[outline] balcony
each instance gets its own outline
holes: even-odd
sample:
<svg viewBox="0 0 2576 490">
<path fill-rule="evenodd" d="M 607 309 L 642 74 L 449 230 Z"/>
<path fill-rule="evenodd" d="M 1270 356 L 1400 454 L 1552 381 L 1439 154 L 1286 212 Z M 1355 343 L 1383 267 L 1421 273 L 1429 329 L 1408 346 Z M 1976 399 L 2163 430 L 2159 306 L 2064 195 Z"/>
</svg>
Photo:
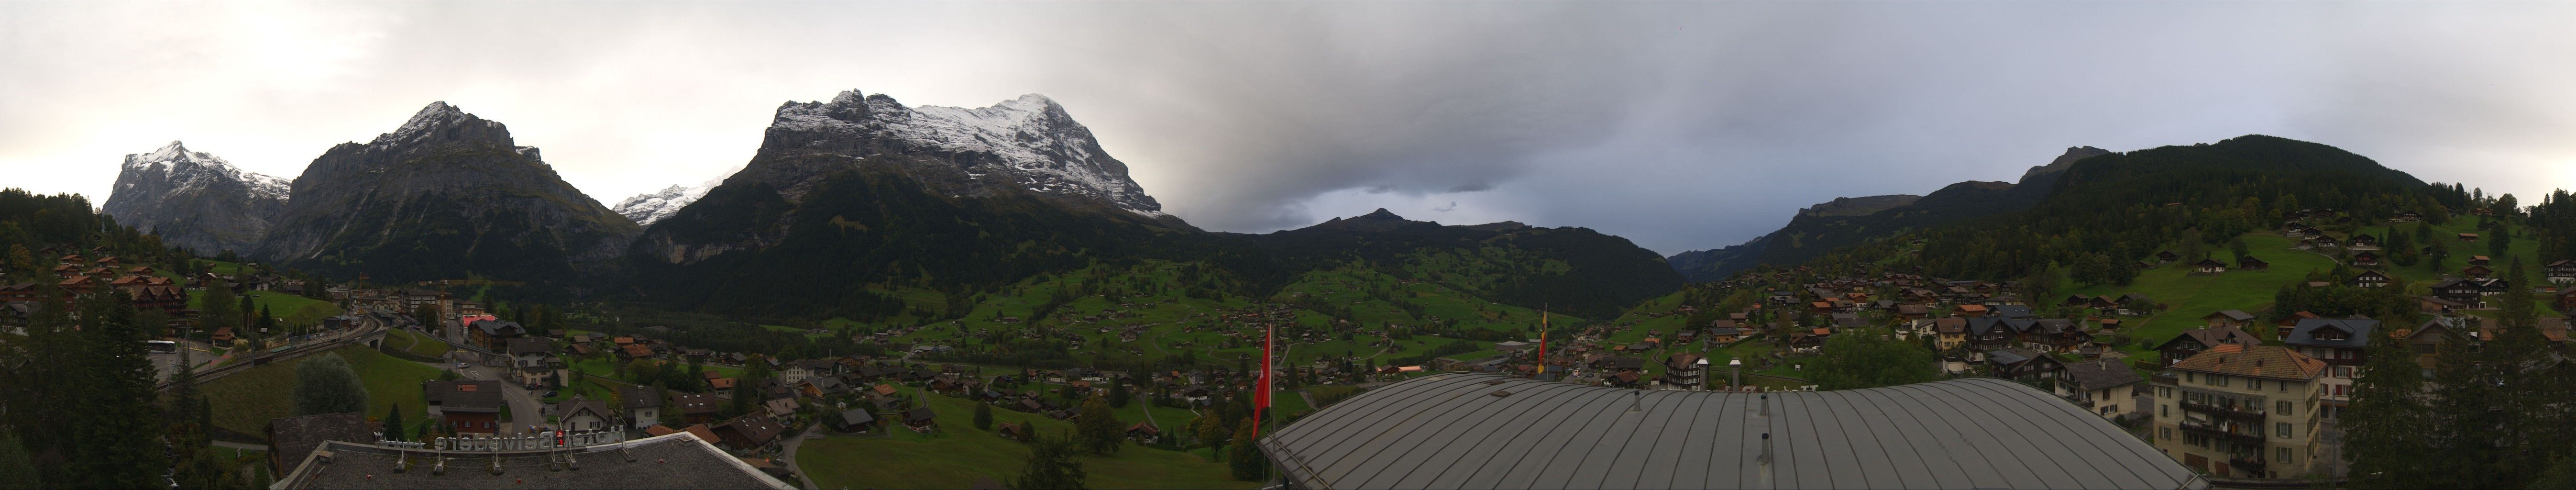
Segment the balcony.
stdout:
<svg viewBox="0 0 2576 490">
<path fill-rule="evenodd" d="M 2265 442 L 2263 434 L 2258 430 L 2232 430 L 2213 425 L 2207 422 L 2191 420 L 2185 420 L 2180 424 L 2184 432 L 2215 437 L 2234 442 L 2259 445 Z"/>
<path fill-rule="evenodd" d="M 2251 475 L 2263 475 L 2266 462 L 2261 456 L 2236 455 L 2227 460 L 2227 465 Z"/>
<path fill-rule="evenodd" d="M 2184 401 L 2179 403 L 2183 410 L 2200 412 L 2223 418 L 2260 422 L 2264 420 L 2268 415 L 2258 410 L 2248 410 L 2226 405 L 2219 405 L 2197 402 Z"/>
</svg>

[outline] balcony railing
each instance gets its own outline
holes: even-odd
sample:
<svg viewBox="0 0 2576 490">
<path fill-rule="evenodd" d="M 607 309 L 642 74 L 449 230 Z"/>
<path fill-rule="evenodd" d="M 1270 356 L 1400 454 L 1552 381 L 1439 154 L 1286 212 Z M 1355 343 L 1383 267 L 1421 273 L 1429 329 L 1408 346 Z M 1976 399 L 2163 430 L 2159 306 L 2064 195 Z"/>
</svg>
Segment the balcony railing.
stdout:
<svg viewBox="0 0 2576 490">
<path fill-rule="evenodd" d="M 2260 456 L 2246 456 L 2238 455 L 2230 458 L 2227 462 L 2230 466 L 2244 471 L 2250 474 L 2258 475 L 2263 474 L 2263 470 L 2267 462 Z"/>
<path fill-rule="evenodd" d="M 2263 411 L 2241 409 L 2233 406 L 2185 401 L 2180 403 L 2184 410 L 2202 412 L 2215 416 L 2260 422 L 2268 416 Z"/>
<path fill-rule="evenodd" d="M 2226 429 L 2202 421 L 2185 420 L 2180 424 L 2186 433 L 2191 433 L 2231 439 L 2240 442 L 2252 444 L 2260 444 L 2264 442 L 2264 435 L 2258 430 L 2239 431 Z"/>
</svg>

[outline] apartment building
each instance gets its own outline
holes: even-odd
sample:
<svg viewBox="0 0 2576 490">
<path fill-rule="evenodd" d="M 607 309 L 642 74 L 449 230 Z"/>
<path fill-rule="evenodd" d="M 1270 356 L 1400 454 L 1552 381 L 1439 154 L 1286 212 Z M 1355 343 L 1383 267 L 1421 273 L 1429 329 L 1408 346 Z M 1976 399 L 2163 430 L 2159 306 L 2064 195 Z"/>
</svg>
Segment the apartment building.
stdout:
<svg viewBox="0 0 2576 490">
<path fill-rule="evenodd" d="M 2327 363 L 2281 346 L 2218 344 L 2170 366 L 2155 377 L 2155 447 L 2194 470 L 2214 476 L 2244 478 L 2297 478 L 2328 467 L 2319 457 L 2330 453 L 2321 446 L 2319 409 Z"/>
</svg>

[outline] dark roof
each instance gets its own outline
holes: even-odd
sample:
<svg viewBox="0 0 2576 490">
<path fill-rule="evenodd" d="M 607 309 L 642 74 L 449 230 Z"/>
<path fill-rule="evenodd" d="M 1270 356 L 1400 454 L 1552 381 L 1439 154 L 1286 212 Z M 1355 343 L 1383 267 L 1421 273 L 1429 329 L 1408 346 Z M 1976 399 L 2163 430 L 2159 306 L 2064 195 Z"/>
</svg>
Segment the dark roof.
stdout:
<svg viewBox="0 0 2576 490">
<path fill-rule="evenodd" d="M 845 426 L 872 423 L 875 419 L 867 410 L 861 409 L 851 409 L 840 412 L 838 415 L 840 422 Z"/>
<path fill-rule="evenodd" d="M 1861 390 L 1753 393 L 1621 389 L 1463 373 L 1426 376 L 1369 390 L 1268 434 L 1257 444 L 1283 470 L 1290 485 L 1305 488 L 1993 488 L 2206 488 L 2208 483 L 2166 456 L 2102 418 L 2039 390 L 2003 379 L 1974 378 Z M 1769 434 L 1771 460 L 1764 462 L 1765 434 Z"/>
<path fill-rule="evenodd" d="M 2205 348 L 2223 344 L 2235 344 L 2252 345 L 2261 343 L 2259 338 L 2236 327 L 2225 327 L 2223 328 L 2205 328 L 2185 331 L 2173 338 L 2159 344 L 2156 348 L 2162 350 L 2176 341 L 2188 338 L 2197 341 Z"/>
<path fill-rule="evenodd" d="M 2255 316 L 2239 310 L 2229 309 L 2231 310 L 2224 310 L 2212 313 L 2211 316 L 2223 316 L 2232 320 L 2241 322 L 2255 320 Z"/>
<path fill-rule="evenodd" d="M 2300 319 L 2283 342 L 2290 345 L 2362 348 L 2367 346 L 2368 338 L 2380 321 L 2367 319 Z M 2341 340 L 2322 340 L 2315 337 L 2316 332 L 2329 328 L 2342 330 L 2345 334 Z"/>
<path fill-rule="evenodd" d="M 654 388 L 649 386 L 629 386 L 620 388 L 620 394 L 625 405 L 624 409 L 630 410 L 640 408 L 656 408 L 663 405 L 663 401 L 656 393 Z"/>
<path fill-rule="evenodd" d="M 572 471 L 549 471 L 550 452 L 542 451 L 499 453 L 503 471 L 497 475 L 487 469 L 494 454 L 487 452 L 457 453 L 446 472 L 431 471 L 423 462 L 429 452 L 419 449 L 404 450 L 334 441 L 326 448 L 336 454 L 330 463 L 298 461 L 299 469 L 280 481 L 280 488 L 419 489 L 489 489 L 660 488 L 723 489 L 794 489 L 793 485 L 766 474 L 704 441 L 697 434 L 682 432 L 619 443 L 572 449 L 580 469 Z M 412 465 L 406 471 L 395 470 L 406 456 Z"/>
<path fill-rule="evenodd" d="M 552 344 L 549 339 L 533 337 L 514 337 L 508 339 L 506 343 L 506 352 L 513 355 L 524 354 L 545 354 L 553 351 Z"/>
<path fill-rule="evenodd" d="M 424 382 L 424 393 L 428 404 L 440 406 L 442 413 L 448 412 L 499 413 L 503 403 L 502 383 L 494 380 L 449 380 Z"/>
<path fill-rule="evenodd" d="M 472 323 L 469 327 L 482 331 L 486 335 L 500 336 L 525 335 L 525 329 L 520 325 L 514 322 L 498 320 L 479 320 Z"/>
<path fill-rule="evenodd" d="M 2066 365 L 2065 374 L 2076 384 L 2087 390 L 2098 390 L 2143 382 L 2144 378 L 2138 375 L 2135 370 L 2126 364 L 2113 359 L 2099 359 L 2091 361 Z"/>
</svg>

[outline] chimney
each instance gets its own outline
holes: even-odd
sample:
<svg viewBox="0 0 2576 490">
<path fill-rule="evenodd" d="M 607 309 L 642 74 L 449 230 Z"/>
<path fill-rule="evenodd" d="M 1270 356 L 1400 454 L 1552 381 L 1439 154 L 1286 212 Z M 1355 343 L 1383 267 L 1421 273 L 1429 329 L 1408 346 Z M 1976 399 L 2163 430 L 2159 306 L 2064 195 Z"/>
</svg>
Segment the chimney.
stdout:
<svg viewBox="0 0 2576 490">
<path fill-rule="evenodd" d="M 1643 411 L 1642 404 L 1642 394 L 1643 390 L 1632 390 L 1632 406 L 1629 412 L 1634 413 Z"/>
<path fill-rule="evenodd" d="M 1767 394 L 1759 395 L 1760 399 L 1760 416 L 1767 418 L 1771 412 Z M 1765 436 L 1767 440 L 1767 432 Z"/>
</svg>

